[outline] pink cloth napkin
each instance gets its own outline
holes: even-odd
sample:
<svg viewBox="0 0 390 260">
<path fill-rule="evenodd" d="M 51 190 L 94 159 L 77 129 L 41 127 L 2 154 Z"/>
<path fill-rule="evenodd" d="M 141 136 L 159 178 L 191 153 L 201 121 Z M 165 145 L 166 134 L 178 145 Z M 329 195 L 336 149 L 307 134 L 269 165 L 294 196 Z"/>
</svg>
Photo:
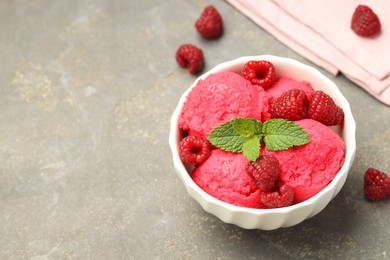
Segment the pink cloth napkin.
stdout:
<svg viewBox="0 0 390 260">
<path fill-rule="evenodd" d="M 302 0 L 298 1 L 286 0 L 226 0 L 232 5 L 286 45 L 319 66 L 325 69 L 334 75 L 340 72 L 383 103 L 390 105 L 390 17 L 387 13 L 390 8 L 390 1 L 376 0 L 367 1 L 361 0 L 330 0 L 324 1 Z M 382 25 L 382 32 L 374 38 L 365 38 L 357 35 L 350 29 L 351 18 L 355 9 L 360 3 L 370 6 L 378 16 Z"/>
</svg>

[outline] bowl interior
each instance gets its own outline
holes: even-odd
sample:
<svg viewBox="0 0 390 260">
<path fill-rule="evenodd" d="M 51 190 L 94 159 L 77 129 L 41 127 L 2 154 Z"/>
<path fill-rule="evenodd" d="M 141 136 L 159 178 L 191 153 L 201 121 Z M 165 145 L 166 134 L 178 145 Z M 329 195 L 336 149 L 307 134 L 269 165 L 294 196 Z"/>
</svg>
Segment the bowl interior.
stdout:
<svg viewBox="0 0 390 260">
<path fill-rule="evenodd" d="M 246 56 L 220 64 L 196 79 L 189 89 L 181 96 L 179 103 L 171 118 L 171 125 L 169 141 L 173 157 L 174 166 L 180 178 L 185 185 L 187 191 L 202 207 L 206 211 L 215 215 L 225 222 L 234 224 L 246 228 L 272 229 L 289 226 L 297 224 L 307 218 L 315 215 L 323 209 L 337 194 L 341 189 L 344 184 L 355 155 L 356 147 L 355 135 L 356 127 L 354 119 L 348 102 L 334 83 L 317 70 L 311 67 L 292 59 L 279 57 L 271 55 L 263 55 L 259 56 Z M 198 187 L 192 179 L 190 175 L 192 167 L 182 163 L 179 157 L 178 150 L 178 144 L 182 137 L 182 133 L 178 127 L 178 119 L 180 115 L 182 107 L 187 95 L 200 79 L 204 79 L 210 74 L 223 71 L 231 71 L 241 74 L 242 66 L 250 60 L 266 60 L 272 62 L 276 69 L 277 77 L 284 76 L 300 81 L 306 81 L 310 82 L 315 90 L 322 90 L 332 97 L 337 105 L 343 109 L 345 116 L 343 127 L 333 129 L 339 133 L 345 142 L 345 160 L 344 164 L 332 182 L 320 192 L 306 201 L 283 208 L 271 209 L 255 209 L 236 206 L 221 201 L 211 196 Z M 270 218 L 272 221 L 265 221 Z"/>
</svg>

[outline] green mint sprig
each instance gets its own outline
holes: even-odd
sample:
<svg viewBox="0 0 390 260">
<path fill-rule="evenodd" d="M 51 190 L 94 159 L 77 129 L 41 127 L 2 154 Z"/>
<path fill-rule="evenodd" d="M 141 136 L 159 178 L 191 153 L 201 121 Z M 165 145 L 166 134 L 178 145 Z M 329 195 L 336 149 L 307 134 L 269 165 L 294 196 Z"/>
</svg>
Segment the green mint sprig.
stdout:
<svg viewBox="0 0 390 260">
<path fill-rule="evenodd" d="M 242 152 L 245 157 L 252 161 L 256 161 L 259 156 L 262 142 L 264 142 L 267 149 L 273 151 L 286 150 L 294 146 L 300 146 L 308 143 L 310 139 L 307 132 L 299 125 L 291 121 L 283 119 L 272 119 L 262 122 L 252 118 L 236 118 L 218 126 L 212 130 L 208 138 L 211 143 L 223 150 L 237 153 Z"/>
</svg>

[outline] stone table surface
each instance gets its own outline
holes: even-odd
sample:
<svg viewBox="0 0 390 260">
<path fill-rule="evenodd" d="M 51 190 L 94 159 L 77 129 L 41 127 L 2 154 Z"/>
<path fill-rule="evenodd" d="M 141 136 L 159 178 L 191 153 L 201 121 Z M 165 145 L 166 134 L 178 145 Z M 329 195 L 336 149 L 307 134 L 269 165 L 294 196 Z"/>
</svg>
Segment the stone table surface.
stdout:
<svg viewBox="0 0 390 260">
<path fill-rule="evenodd" d="M 390 108 L 379 102 L 341 75 L 333 76 L 319 68 L 324 74 L 332 79 L 349 100 L 357 123 L 357 149 L 356 158 L 344 187 L 335 199 L 318 215 L 296 226 L 271 231 L 247 230 L 225 223 L 204 211 L 187 193 L 173 167 L 168 140 L 170 117 L 181 95 L 196 78 L 177 66 L 174 57 L 177 47 L 184 43 L 192 43 L 202 48 L 206 58 L 205 71 L 222 62 L 246 55 L 271 54 L 293 58 L 310 65 L 314 65 L 279 42 L 224 1 L 134 0 L 102 0 L 36 1 L 0 1 L 0 144 L 1 159 L 0 170 L 0 259 L 282 259 L 390 259 L 390 199 L 371 204 L 363 196 L 363 173 L 369 166 L 390 172 Z M 225 24 L 224 37 L 211 41 L 203 40 L 196 32 L 193 24 L 207 4 L 214 4 L 222 14 Z"/>
</svg>

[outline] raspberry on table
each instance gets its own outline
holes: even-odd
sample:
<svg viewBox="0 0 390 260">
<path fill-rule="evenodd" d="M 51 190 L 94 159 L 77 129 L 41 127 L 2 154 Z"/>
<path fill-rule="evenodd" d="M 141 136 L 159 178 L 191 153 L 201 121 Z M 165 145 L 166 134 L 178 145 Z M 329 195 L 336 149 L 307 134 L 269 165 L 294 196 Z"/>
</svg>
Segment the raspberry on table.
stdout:
<svg viewBox="0 0 390 260">
<path fill-rule="evenodd" d="M 312 119 L 316 120 L 328 126 L 339 125 L 343 123 L 344 117 L 344 113 L 342 109 L 338 106 L 336 104 L 332 98 L 328 95 L 322 91 L 318 90 L 319 91 L 315 91 L 309 100 L 309 104 L 308 117 Z"/>
<path fill-rule="evenodd" d="M 179 154 L 182 161 L 182 162 L 190 164 L 194 164 L 194 165 L 203 163 L 206 159 L 207 160 L 210 155 L 211 151 L 211 144 L 208 139 L 197 136 L 192 135 L 188 135 L 181 140 L 179 144 Z"/>
<path fill-rule="evenodd" d="M 273 102 L 270 106 L 270 113 L 272 118 L 281 118 L 286 119 L 292 121 L 303 119 L 307 117 L 308 109 L 308 99 L 306 93 L 301 89 L 292 89 L 285 92 Z"/>
<path fill-rule="evenodd" d="M 358 5 L 353 14 L 351 21 L 351 28 L 356 34 L 360 36 L 367 37 L 373 36 L 380 32 L 381 30 L 381 25 L 380 21 L 378 17 L 373 11 L 371 8 L 365 5 Z"/>
<path fill-rule="evenodd" d="M 242 76 L 253 84 L 258 85 L 266 89 L 272 85 L 272 84 L 275 80 L 275 68 L 271 62 L 263 60 L 259 61 L 250 61 L 244 65 L 242 73 Z"/>
<path fill-rule="evenodd" d="M 294 195 L 294 191 L 292 187 L 289 185 L 282 182 L 278 182 L 277 185 L 277 189 L 274 191 L 266 191 L 261 193 L 260 198 L 261 202 L 266 206 L 269 208 L 278 208 L 285 207 L 289 206 L 293 204 Z"/>
<path fill-rule="evenodd" d="M 364 191 L 365 197 L 369 200 L 380 200 L 390 195 L 390 177 L 385 174 L 385 173 L 373 168 L 368 168 L 365 173 L 364 178 Z"/>
<path fill-rule="evenodd" d="M 250 162 L 246 165 L 246 169 L 247 173 L 253 177 L 259 189 L 265 191 L 273 190 L 275 187 L 277 179 L 279 178 L 280 170 L 279 162 L 275 156 L 271 155 L 262 155 L 254 162 Z"/>
<path fill-rule="evenodd" d="M 176 59 L 178 63 L 181 67 L 186 67 L 191 74 L 196 74 L 201 71 L 203 67 L 204 61 L 203 51 L 199 48 L 194 45 L 190 44 L 184 44 L 179 47 L 179 48 L 176 53 Z"/>
<path fill-rule="evenodd" d="M 195 27 L 197 30 L 203 37 L 208 38 L 217 38 L 221 36 L 223 31 L 223 22 L 222 17 L 218 11 L 214 6 L 210 5 L 203 10 L 203 11 L 199 19 L 195 22 Z"/>
</svg>

